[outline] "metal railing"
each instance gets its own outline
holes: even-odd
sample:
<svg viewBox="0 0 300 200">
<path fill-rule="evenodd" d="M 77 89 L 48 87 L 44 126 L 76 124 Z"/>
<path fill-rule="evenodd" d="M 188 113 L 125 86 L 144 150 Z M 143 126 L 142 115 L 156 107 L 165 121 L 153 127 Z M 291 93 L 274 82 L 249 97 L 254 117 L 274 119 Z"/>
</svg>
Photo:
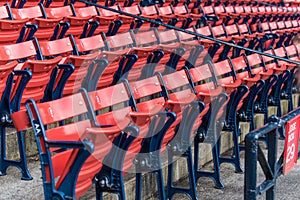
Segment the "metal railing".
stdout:
<svg viewBox="0 0 300 200">
<path fill-rule="evenodd" d="M 283 128 L 287 123 L 289 121 L 300 115 L 300 107 L 280 118 L 273 116 L 270 117 L 269 122 L 262 127 L 253 131 L 246 135 L 245 140 L 245 166 L 244 189 L 244 200 L 254 200 L 259 195 L 266 193 L 266 199 L 271 200 L 275 199 L 276 183 L 276 179 L 284 173 L 282 173 L 284 160 L 283 157 L 284 153 L 282 152 L 279 158 L 277 158 L 278 152 L 278 129 Z M 267 137 L 268 143 L 268 148 L 265 153 L 261 146 L 259 142 L 259 137 Z M 262 169 L 265 177 L 264 181 L 258 185 L 257 175 L 258 171 L 258 163 Z"/>
</svg>

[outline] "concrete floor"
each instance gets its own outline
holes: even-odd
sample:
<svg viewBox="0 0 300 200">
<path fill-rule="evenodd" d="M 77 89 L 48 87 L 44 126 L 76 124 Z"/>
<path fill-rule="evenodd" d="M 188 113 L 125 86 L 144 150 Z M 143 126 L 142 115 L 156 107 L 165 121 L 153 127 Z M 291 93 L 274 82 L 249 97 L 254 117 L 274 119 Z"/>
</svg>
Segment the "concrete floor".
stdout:
<svg viewBox="0 0 300 200">
<path fill-rule="evenodd" d="M 43 199 L 43 190 L 40 177 L 39 162 L 32 159 L 29 163 L 30 172 L 34 178 L 32 181 L 24 181 L 20 180 L 20 172 L 14 167 L 9 168 L 7 175 L 0 178 L 0 199 L 2 200 L 12 199 L 16 200 L 21 199 Z M 225 189 L 221 190 L 215 189 L 212 181 L 207 178 L 201 178 L 198 182 L 197 190 L 199 199 L 212 200 L 210 199 L 221 200 L 231 200 L 235 199 L 238 200 L 243 199 L 243 195 L 244 175 L 235 173 L 232 165 L 226 164 L 221 164 L 221 174 Z M 279 177 L 277 183 L 277 195 L 276 199 L 287 200 L 300 199 L 300 192 L 298 189 L 300 186 L 300 165 L 298 164 L 288 175 Z M 93 187 L 82 199 L 95 199 Z M 189 199 L 182 195 L 176 195 L 173 199 Z M 265 196 L 261 196 L 257 199 L 265 199 Z M 187 180 L 183 180 L 179 182 L 184 184 Z M 259 172 L 258 177 L 263 177 Z M 242 152 L 242 160 L 244 156 Z M 280 142 L 282 147 L 283 142 Z M 153 199 L 157 199 L 154 196 Z"/>
</svg>

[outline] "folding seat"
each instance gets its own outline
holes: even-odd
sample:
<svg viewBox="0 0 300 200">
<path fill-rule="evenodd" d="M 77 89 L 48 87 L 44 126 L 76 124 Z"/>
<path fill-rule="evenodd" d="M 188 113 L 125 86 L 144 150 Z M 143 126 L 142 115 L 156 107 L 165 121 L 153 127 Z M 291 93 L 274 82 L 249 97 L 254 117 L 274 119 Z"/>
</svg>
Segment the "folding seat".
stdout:
<svg viewBox="0 0 300 200">
<path fill-rule="evenodd" d="M 185 6 L 181 7 L 179 7 L 176 9 L 177 13 L 174 13 L 173 8 L 171 5 L 167 5 L 169 6 L 158 7 L 158 9 L 159 15 L 163 22 L 180 28 L 188 28 L 193 19 L 189 17 L 188 11 L 186 10 Z M 179 9 L 182 8 L 184 9 Z"/>
<path fill-rule="evenodd" d="M 180 20 L 178 21 L 183 21 L 183 23 L 181 27 L 185 29 L 190 27 L 195 26 L 198 24 L 198 20 L 203 16 L 200 14 L 196 14 L 190 13 L 188 8 L 186 4 L 182 4 L 184 5 L 179 5 L 171 7 L 173 8 L 174 15 Z"/>
<path fill-rule="evenodd" d="M 67 81 L 64 88 L 63 87 L 62 95 L 65 96 L 75 93 L 81 88 L 83 80 L 87 74 L 88 69 L 93 62 L 97 58 L 98 54 L 97 52 L 85 55 L 79 55 L 74 46 L 74 43 L 72 37 L 65 38 L 51 41 L 39 41 L 39 50 L 41 59 L 46 59 L 51 58 L 62 57 L 60 64 L 66 63 L 71 63 L 75 67 L 74 71 Z M 60 95 L 55 98 L 61 97 Z"/>
<path fill-rule="evenodd" d="M 154 112 L 151 110 L 155 110 L 159 109 L 163 110 L 167 109 L 172 112 L 176 113 L 176 120 L 170 127 L 164 135 L 162 139 L 159 143 L 162 147 L 155 153 L 159 156 L 160 152 L 164 152 L 169 143 L 171 146 L 172 141 L 180 146 L 180 147 L 176 149 L 180 151 L 181 147 L 186 156 L 191 157 L 191 153 L 188 147 L 184 145 L 184 142 L 180 142 L 181 138 L 181 134 L 185 134 L 185 137 L 190 138 L 190 132 L 188 126 L 191 128 L 190 124 L 193 124 L 204 107 L 204 105 L 200 106 L 197 102 L 191 103 L 195 101 L 195 96 L 191 90 L 188 94 L 188 89 L 172 93 L 167 96 L 167 90 L 163 86 L 162 79 L 159 79 L 158 75 L 149 78 L 134 82 L 129 83 L 132 89 L 133 95 L 137 102 L 137 107 L 140 111 L 145 112 Z M 193 179 L 193 169 L 189 165 L 190 177 L 190 183 L 191 189 L 189 191 L 183 190 L 188 194 L 194 199 L 196 198 L 195 187 L 193 187 L 195 183 Z M 176 82 L 173 78 L 167 80 L 167 82 L 175 87 L 179 86 L 184 83 L 180 81 Z M 177 188 L 172 190 L 169 187 L 167 197 L 171 198 L 175 192 L 181 190 Z M 181 79 L 185 79 L 188 80 L 186 76 L 184 71 L 179 72 Z M 148 100 L 144 101 L 145 97 L 150 97 Z M 187 130 L 187 134 L 180 132 Z M 188 84 L 188 81 L 182 81 Z M 184 93 L 189 95 L 181 95 Z M 179 140 L 177 143 L 177 135 Z M 186 148 L 188 153 L 185 153 Z M 194 114 L 189 115 L 190 112 Z M 173 74 L 167 74 L 171 76 Z M 146 87 L 148 89 L 142 89 Z M 160 157 L 157 158 L 160 160 Z M 161 174 L 161 168 L 160 171 Z"/>
<path fill-rule="evenodd" d="M 164 51 L 164 55 L 158 64 L 155 69 L 155 72 L 160 72 L 163 74 L 168 73 L 171 71 L 175 71 L 177 67 L 177 65 L 182 56 L 185 54 L 186 50 L 181 45 L 177 31 L 173 29 L 158 29 L 158 35 L 160 43 L 157 48 Z"/>
<path fill-rule="evenodd" d="M 202 45 L 207 49 L 211 59 L 217 60 L 218 58 L 219 57 L 215 57 L 216 52 L 218 52 L 219 55 L 221 50 L 221 45 L 218 43 L 216 43 L 213 41 L 206 39 L 199 38 L 199 41 L 201 45 Z M 195 32 L 199 34 L 211 37 L 215 38 L 214 37 L 211 26 L 209 25 L 210 26 L 206 26 L 199 28 L 195 29 Z"/>
<path fill-rule="evenodd" d="M 138 29 L 142 26 L 143 22 L 144 21 L 127 16 L 123 15 L 119 15 L 119 18 L 123 23 L 118 32 L 125 32 L 131 30 L 129 29 L 133 30 Z M 128 7 L 124 7 L 123 6 L 122 11 L 135 15 L 139 15 L 141 14 L 141 10 L 139 5 L 132 5 Z"/>
<path fill-rule="evenodd" d="M 196 134 L 194 138 L 194 169 L 195 173 L 196 181 L 201 177 L 208 177 L 214 179 L 215 187 L 220 188 L 224 188 L 220 175 L 220 166 L 218 152 L 218 146 L 216 145 L 217 139 L 217 129 L 216 125 L 217 121 L 222 121 L 224 113 L 224 106 L 227 99 L 227 95 L 223 92 L 223 88 L 218 84 L 217 79 L 210 64 L 204 64 L 187 70 L 187 74 L 194 89 L 195 93 L 200 100 L 204 102 L 206 106 L 203 112 L 206 113 L 201 119 L 207 123 L 201 123 L 200 127 L 197 127 Z M 200 143 L 207 143 L 211 144 L 212 148 L 212 152 L 214 167 L 214 171 L 211 172 L 206 170 L 204 171 L 199 169 L 199 155 L 201 155 L 199 147 Z"/>
<path fill-rule="evenodd" d="M 217 26 L 215 26 L 211 28 L 213 34 L 215 38 L 222 40 L 223 40 L 230 43 L 235 44 L 235 41 L 230 37 L 228 37 L 226 30 L 223 24 Z M 218 49 L 214 51 L 214 54 L 211 54 L 214 62 L 219 61 L 226 59 L 226 58 L 229 54 L 233 54 L 230 51 L 232 50 L 232 46 L 225 45 L 221 45 Z"/>
<path fill-rule="evenodd" d="M 103 88 L 117 83 L 122 75 L 123 68 L 129 68 L 136 62 L 138 58 L 135 54 L 130 54 L 130 49 L 125 46 L 133 44 L 130 33 L 124 33 L 114 36 L 110 36 L 107 40 L 105 35 L 97 35 L 85 38 L 75 39 L 76 45 L 80 54 L 85 54 L 95 52 L 92 54 L 98 54 L 93 63 L 89 67 L 85 78 L 83 81 L 82 86 L 89 91 L 93 91 L 97 89 Z M 121 50 L 122 46 L 125 49 Z M 129 42 L 127 43 L 128 38 Z M 116 42 L 114 45 L 114 41 Z"/>
<path fill-rule="evenodd" d="M 234 22 L 238 24 L 242 24 L 244 22 L 244 18 L 247 14 L 248 15 L 245 11 L 243 6 L 241 5 L 238 5 L 234 6 L 235 15 L 234 16 Z"/>
<path fill-rule="evenodd" d="M 219 17 L 219 21 L 220 21 L 225 24 L 228 25 L 232 24 L 234 22 L 234 18 L 238 16 L 234 13 L 235 11 L 233 6 L 227 5 L 229 6 L 224 6 L 224 4 L 222 3 L 218 4 L 220 5 L 214 6 L 214 11 L 215 15 Z M 220 23 L 218 23 L 214 25 L 220 25 Z"/>
<path fill-rule="evenodd" d="M 223 23 L 223 19 L 221 19 L 215 14 L 214 7 L 210 5 L 208 6 L 199 6 L 199 8 L 197 8 L 193 9 L 193 13 L 196 14 L 202 14 L 205 20 L 205 25 L 209 25 L 207 24 L 214 25 L 221 25 L 219 24 Z"/>
<path fill-rule="evenodd" d="M 63 199 L 67 196 L 74 199 L 78 198 L 84 194 L 94 182 L 97 186 L 102 185 L 103 179 L 98 179 L 94 176 L 103 177 L 102 170 L 114 167 L 115 161 L 121 164 L 124 156 L 118 149 L 122 149 L 126 150 L 130 144 L 138 134 L 138 128 L 131 126 L 127 126 L 125 119 L 122 127 L 106 125 L 98 125 L 89 105 L 86 94 L 82 92 L 57 100 L 38 104 L 32 100 L 28 100 L 26 104 L 27 111 L 16 112 L 12 117 L 18 131 L 23 130 L 31 126 L 34 132 L 41 163 L 42 178 L 44 190 L 44 195 L 45 199 L 54 197 Z M 122 179 L 115 182 L 122 188 L 119 193 L 124 199 L 124 183 Z M 71 118 L 71 119 L 78 118 L 70 123 L 62 125 L 54 126 L 52 125 Z M 113 160 L 110 164 L 108 160 Z M 51 124 L 52 126 L 46 126 Z"/>
<path fill-rule="evenodd" d="M 139 16 L 146 18 L 161 22 L 162 22 L 162 19 L 160 19 L 159 14 L 157 9 L 157 5 L 155 4 L 156 5 L 144 6 L 146 7 L 141 7 L 141 13 L 143 13 Z M 144 22 L 142 26 L 143 31 L 144 30 L 149 28 L 152 27 L 158 27 L 158 25 L 157 24 L 153 24 L 145 21 Z"/>
<path fill-rule="evenodd" d="M 89 25 L 89 21 L 91 18 L 91 16 L 77 16 L 75 12 L 74 6 L 71 3 L 70 5 L 59 7 L 57 7 L 45 8 L 45 12 L 47 16 L 47 18 L 54 19 L 60 18 L 64 21 L 69 23 L 70 27 L 68 29 L 64 29 L 60 30 L 60 35 L 68 34 L 72 34 L 75 37 L 80 37 L 84 31 L 83 30 Z M 63 37 L 59 37 L 57 38 L 61 38 Z"/>
<path fill-rule="evenodd" d="M 229 37 L 233 40 L 234 40 L 237 45 L 247 47 L 249 46 L 249 44 L 248 40 L 244 34 L 248 34 L 248 31 L 247 24 L 245 24 L 239 25 L 235 23 L 235 24 L 227 26 L 225 26 L 225 29 L 228 36 Z M 233 57 L 231 58 L 237 57 L 240 55 L 241 49 L 235 48 L 233 46 L 233 50 L 229 52 L 229 57 Z"/>
<path fill-rule="evenodd" d="M 272 23 L 272 30 L 269 23 L 270 22 L 263 22 L 263 24 L 262 22 L 258 28 L 260 30 L 258 31 L 264 34 L 261 34 L 260 48 L 263 50 L 267 50 L 273 47 L 274 47 L 275 42 L 279 37 L 279 35 L 272 31 L 275 27 L 273 26 L 277 24 Z"/>
<path fill-rule="evenodd" d="M 283 87 L 281 93 L 281 95 L 283 99 L 287 99 L 289 102 L 288 106 L 288 111 L 294 110 L 293 109 L 293 105 L 292 98 L 293 88 L 295 84 L 295 75 L 298 70 L 296 64 L 289 63 L 284 61 L 278 61 L 278 63 L 281 67 L 285 67 L 290 73 L 290 75 L 287 81 Z M 298 52 L 298 45 L 290 45 L 290 46 L 278 48 L 274 49 L 274 54 L 277 56 L 293 60 L 298 61 L 299 61 Z"/>
<path fill-rule="evenodd" d="M 38 26 L 38 30 L 34 33 L 34 36 L 40 40 L 47 40 L 56 39 L 58 36 L 58 29 L 59 31 L 60 27 L 64 27 L 67 28 L 67 25 L 64 23 L 59 23 L 61 22 L 61 18 L 53 19 L 48 19 L 44 11 L 44 8 L 42 4 L 39 4 L 39 5 L 31 7 L 25 8 L 13 8 L 11 9 L 14 19 L 19 20 L 30 20 L 28 21 L 32 24 L 36 24 Z"/>
<path fill-rule="evenodd" d="M 193 199 L 196 199 L 196 183 L 192 159 L 192 152 L 191 145 L 194 138 L 194 133 L 202 123 L 202 117 L 209 111 L 205 107 L 203 102 L 199 101 L 197 96 L 194 92 L 191 86 L 185 70 L 181 70 L 163 76 L 161 81 L 164 83 L 163 85 L 168 92 L 167 107 L 172 111 L 176 113 L 177 118 L 175 124 L 178 120 L 182 121 L 175 128 L 172 124 L 168 130 L 162 142 L 162 148 L 168 143 L 168 173 L 167 196 L 168 199 L 172 199 L 173 195 L 177 193 L 183 193 L 187 195 Z M 187 158 L 187 162 L 189 174 L 189 189 L 174 186 L 173 178 L 174 156 L 179 157 Z"/>
<path fill-rule="evenodd" d="M 216 77 L 217 77 L 219 85 L 223 87 L 228 96 L 228 99 L 226 103 L 226 114 L 223 129 L 225 131 L 231 132 L 234 146 L 233 148 L 232 157 L 225 156 L 225 157 L 221 156 L 219 151 L 219 160 L 220 164 L 224 162 L 230 163 L 234 165 L 236 172 L 242 172 L 240 162 L 238 138 L 241 134 L 238 123 L 237 119 L 237 111 L 243 107 L 244 101 L 248 95 L 249 88 L 243 83 L 243 79 L 239 79 L 236 73 L 236 70 L 232 68 L 229 58 L 225 60 L 218 62 L 213 65 Z M 221 141 L 222 137 L 220 137 L 218 141 L 218 150 L 220 150 Z M 218 126 L 222 126 L 222 124 Z"/>
<path fill-rule="evenodd" d="M 131 53 L 137 54 L 138 58 L 138 59 L 136 63 L 131 67 L 130 71 L 127 71 L 126 74 L 123 74 L 123 78 L 125 78 L 129 80 L 129 81 L 138 80 L 152 76 L 157 65 L 163 57 L 164 55 L 164 51 L 160 50 L 158 47 L 159 43 L 159 39 L 158 34 L 156 29 L 154 28 L 155 29 L 150 29 L 147 31 L 140 31 L 136 33 L 132 32 L 131 33 L 132 38 L 134 43 L 133 42 L 134 47 L 131 49 Z"/>
<path fill-rule="evenodd" d="M 4 120 L 1 124 L 1 146 L 2 152 L 1 156 L 0 169 L 2 176 L 6 174 L 7 167 L 12 166 L 18 167 L 22 173 L 22 179 L 27 180 L 32 179 L 27 169 L 24 142 L 24 137 L 22 132 L 17 132 L 20 157 L 19 161 L 8 160 L 6 157 L 6 128 L 13 127 L 13 125 L 9 115 L 12 113 L 24 108 L 24 103 L 28 98 L 32 98 L 38 102 L 45 102 L 54 99 L 54 93 L 59 94 L 63 87 L 66 81 L 75 68 L 71 64 L 59 65 L 61 58 L 59 57 L 47 60 L 36 60 L 34 56 L 37 56 L 36 49 L 35 50 L 36 44 L 33 40 L 11 45 L 0 45 L 1 53 L 1 68 L 6 71 L 2 71 L 1 84 L 3 86 L 3 90 L 1 90 L 2 98 L 0 105 L 1 105 L 1 111 Z"/>
<path fill-rule="evenodd" d="M 12 44 L 24 41 L 27 39 L 30 40 L 33 35 L 37 29 L 38 28 L 36 26 L 28 25 L 25 24 L 28 22 L 28 19 L 14 19 L 11 13 L 9 5 L 3 5 L 5 6 L 0 6 L 0 13 L 1 11 L 0 18 L 0 44 Z"/>
<path fill-rule="evenodd" d="M 130 171 L 133 164 L 135 164 L 136 168 L 136 199 L 142 199 L 142 179 L 141 172 L 151 172 L 157 174 L 157 181 L 160 198 L 163 199 L 164 195 L 164 189 L 161 168 L 160 160 L 158 160 L 157 166 L 153 165 L 155 156 L 159 156 L 160 142 L 169 126 L 172 124 L 176 117 L 173 113 L 167 112 L 162 109 L 154 109 L 149 112 L 144 112 L 136 107 L 136 102 L 133 100 L 131 90 L 128 86 L 127 81 L 89 93 L 90 100 L 94 111 L 99 113 L 96 117 L 97 122 L 101 124 L 113 125 L 117 127 L 122 127 L 128 124 L 137 126 L 139 130 L 139 135 L 134 140 L 128 149 L 122 151 L 124 154 L 124 165 L 114 165 L 114 168 L 106 169 L 102 170 L 97 177 L 100 181 L 106 178 L 113 183 L 117 176 L 120 179 Z M 96 190 L 97 199 L 101 195 L 103 190 L 108 189 L 105 185 L 97 185 Z M 112 191 L 123 186 L 116 184 L 115 188 L 111 188 Z M 144 93 L 145 88 L 139 88 L 140 93 Z M 113 162 L 119 163 L 117 159 Z M 109 181 L 108 184 L 112 184 Z"/>
<path fill-rule="evenodd" d="M 81 37 L 85 37 L 92 36 L 96 31 L 97 35 L 99 32 L 103 32 L 107 34 L 108 35 L 113 35 L 117 33 L 119 29 L 122 24 L 122 21 L 118 20 L 118 13 L 112 12 L 108 10 L 103 9 L 99 9 L 93 6 L 89 6 L 87 7 L 83 7 L 75 8 L 76 17 L 77 16 L 84 18 L 90 18 L 88 22 L 89 23 L 85 25 L 84 30 Z M 115 6 L 110 7 L 117 10 L 119 10 L 119 6 L 117 5 Z"/>
<path fill-rule="evenodd" d="M 238 111 L 237 116 L 237 120 L 240 121 L 250 122 L 250 130 L 255 130 L 254 116 L 254 112 L 257 112 L 265 114 L 265 120 L 269 119 L 268 118 L 268 111 L 267 102 L 268 94 L 270 94 L 272 89 L 276 82 L 278 77 L 273 74 L 273 70 L 269 70 L 265 67 L 261 57 L 257 54 L 253 54 L 246 56 L 244 53 L 243 55 L 233 59 L 231 61 L 232 66 L 236 72 L 237 78 L 242 80 L 245 85 L 247 85 L 249 89 L 248 96 L 244 99 L 242 107 Z"/>
</svg>

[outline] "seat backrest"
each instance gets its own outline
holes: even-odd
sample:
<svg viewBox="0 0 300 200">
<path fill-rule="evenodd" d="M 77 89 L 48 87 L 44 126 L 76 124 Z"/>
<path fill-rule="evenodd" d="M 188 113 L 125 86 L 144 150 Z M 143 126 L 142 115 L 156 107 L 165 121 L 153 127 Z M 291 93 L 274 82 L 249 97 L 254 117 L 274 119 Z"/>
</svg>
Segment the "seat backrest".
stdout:
<svg viewBox="0 0 300 200">
<path fill-rule="evenodd" d="M 146 6 L 141 8 L 142 12 L 143 15 L 148 16 L 146 15 L 150 16 L 157 15 L 158 13 L 156 5 L 152 5 L 150 6 Z"/>
<path fill-rule="evenodd" d="M 238 28 L 241 35 L 245 34 L 249 34 L 249 30 L 250 30 L 247 24 L 240 24 L 242 25 L 238 25 Z"/>
<path fill-rule="evenodd" d="M 250 13 L 248 14 L 252 13 L 252 9 L 251 6 L 247 5 L 248 6 L 245 5 L 244 7 L 245 13 Z"/>
<path fill-rule="evenodd" d="M 169 4 L 168 6 L 158 7 L 158 11 L 160 15 L 169 15 L 173 14 L 173 11 L 171 6 Z"/>
<path fill-rule="evenodd" d="M 141 13 L 141 11 L 139 5 L 133 5 L 128 7 L 124 7 L 123 6 L 122 11 L 127 12 L 134 15 L 140 15 Z"/>
<path fill-rule="evenodd" d="M 213 34 L 211 30 L 211 27 L 209 26 L 203 26 L 205 27 L 197 28 L 196 31 L 199 35 L 200 34 L 207 36 L 213 36 Z"/>
<path fill-rule="evenodd" d="M 279 30 L 284 29 L 286 28 L 284 21 L 278 21 L 277 23 L 278 29 L 281 29 Z"/>
<path fill-rule="evenodd" d="M 54 192 L 58 191 L 69 197 L 75 198 L 81 196 L 92 184 L 92 180 L 97 172 L 89 173 L 93 171 L 91 166 L 98 164 L 97 169 L 99 171 L 99 162 L 86 162 L 93 150 L 93 145 L 89 142 L 84 142 L 83 139 L 93 136 L 86 133 L 86 128 L 90 128 L 94 122 L 89 118 L 83 117 L 87 115 L 91 117 L 85 98 L 81 92 L 58 100 L 37 104 L 33 101 L 26 102 L 26 105 L 29 119 L 21 115 L 18 115 L 23 111 L 12 114 L 12 118 L 17 129 L 25 128 L 18 125 L 21 116 L 23 121 L 21 124 L 24 125 L 24 120 L 33 127 L 34 132 L 37 145 L 40 156 L 45 198 L 52 196 Z M 83 116 L 76 120 L 62 126 L 52 125 L 59 122 L 77 117 L 78 116 Z M 45 129 L 44 126 L 50 125 L 53 124 Z M 97 140 L 94 135 L 94 140 Z M 104 145 L 102 148 L 106 148 Z"/>
<path fill-rule="evenodd" d="M 76 38 L 75 41 L 78 52 L 82 53 L 87 52 L 94 51 L 98 51 L 104 49 L 105 49 L 105 43 L 101 35 L 102 34 L 100 34 L 85 38 Z"/>
<path fill-rule="evenodd" d="M 234 7 L 235 6 L 230 5 L 226 5 L 228 6 L 225 6 L 226 13 L 234 13 L 235 12 Z"/>
<path fill-rule="evenodd" d="M 0 19 L 7 19 L 11 17 L 10 14 L 9 10 L 8 9 L 7 5 L 3 5 L 1 6 L 0 7 Z"/>
<path fill-rule="evenodd" d="M 223 13 L 227 12 L 226 11 L 223 4 L 218 5 L 220 6 L 215 6 L 214 8 L 215 14 Z"/>
<path fill-rule="evenodd" d="M 174 43 L 179 42 L 178 38 L 178 34 L 176 30 L 172 29 L 171 30 L 167 30 L 163 29 L 165 30 L 158 30 L 158 33 L 161 45 L 162 44 L 170 44 Z"/>
<path fill-rule="evenodd" d="M 97 16 L 98 14 L 97 8 L 94 6 L 90 6 L 86 7 L 81 7 L 75 8 L 76 16 L 79 17 L 88 17 Z"/>
<path fill-rule="evenodd" d="M 212 28 L 213 35 L 216 37 L 227 37 L 227 34 L 224 28 L 224 27 L 223 23 L 222 25 L 214 26 Z"/>
<path fill-rule="evenodd" d="M 265 32 L 270 31 L 269 23 L 267 22 L 263 22 L 265 23 L 261 23 L 261 31 Z"/>
<path fill-rule="evenodd" d="M 103 9 L 99 9 L 100 13 L 100 16 L 108 17 L 117 16 L 120 14 L 109 10 Z M 108 7 L 116 10 L 120 10 L 118 5 L 113 5 L 115 6 L 113 6 Z"/>
<path fill-rule="evenodd" d="M 72 7 L 71 5 L 67 5 L 69 6 L 57 7 L 45 8 L 45 13 L 46 11 L 47 18 L 61 18 L 69 16 L 73 16 L 77 15 L 73 12 L 75 11 Z"/>
<path fill-rule="evenodd" d="M 184 14 L 188 14 L 188 11 L 186 6 L 184 5 L 178 5 L 173 7 L 174 14 L 180 14 L 180 15 Z"/>
<path fill-rule="evenodd" d="M 275 31 L 279 28 L 278 27 L 276 22 L 269 22 L 270 31 Z"/>
<path fill-rule="evenodd" d="M 46 18 L 46 16 L 41 7 L 41 5 L 37 5 L 37 6 L 25 8 L 11 8 L 11 9 L 14 19 L 24 19 L 29 18 L 27 19 L 32 19 L 40 17 Z"/>
<path fill-rule="evenodd" d="M 297 49 L 295 45 L 292 45 L 285 47 L 286 53 L 289 59 L 294 59 L 299 57 L 298 54 L 298 53 Z"/>
<path fill-rule="evenodd" d="M 236 75 L 238 79 L 242 79 L 246 77 L 249 77 L 248 67 L 244 56 L 241 56 L 231 59 L 231 62 L 234 69 L 236 73 Z"/>
<path fill-rule="evenodd" d="M 287 20 L 288 21 L 284 21 L 285 25 L 285 27 L 288 29 L 293 27 L 291 26 L 293 26 L 291 21 Z"/>
<path fill-rule="evenodd" d="M 214 8 L 213 6 L 206 6 L 202 7 L 202 10 L 205 15 L 210 15 L 215 13 Z"/>
<path fill-rule="evenodd" d="M 281 47 L 274 49 L 274 54 L 277 56 L 285 58 L 286 57 L 286 53 L 284 47 Z"/>
<path fill-rule="evenodd" d="M 239 35 L 239 30 L 236 24 L 231 24 L 233 25 L 229 25 L 225 26 L 225 29 L 228 36 Z"/>
<path fill-rule="evenodd" d="M 130 121 L 130 112 L 132 111 L 131 104 L 132 98 L 131 100 L 130 92 L 124 82 L 95 91 L 89 92 L 89 96 L 93 109 L 99 113 L 96 117 L 98 123 L 101 124 L 112 125 L 116 125 L 122 129 L 121 127 L 127 126 Z"/>
<path fill-rule="evenodd" d="M 217 88 L 217 84 L 215 75 L 210 66 L 208 65 L 210 64 L 205 64 L 198 67 L 189 69 L 189 73 L 191 77 L 191 79 L 194 84 L 195 88 L 198 94 L 199 92 L 210 93 L 208 92 L 214 90 Z"/>
<path fill-rule="evenodd" d="M 251 73 L 254 75 L 264 71 L 264 68 L 261 57 L 259 54 L 255 53 L 254 54 L 248 55 L 246 58 L 251 70 Z"/>
<path fill-rule="evenodd" d="M 166 93 L 165 95 L 162 89 L 162 84 L 157 75 L 149 78 L 137 81 L 130 82 L 130 86 L 132 90 L 133 96 L 137 103 L 137 107 L 139 111 L 146 112 L 148 112 L 152 110 L 162 109 L 164 106 Z"/>
<path fill-rule="evenodd" d="M 266 12 L 265 7 L 266 6 L 259 6 L 258 9 L 259 12 L 265 13 Z"/>
<path fill-rule="evenodd" d="M 138 47 L 147 47 L 154 46 L 158 44 L 159 44 L 159 40 L 158 35 L 156 30 L 153 29 L 148 31 L 143 31 L 135 33 L 134 34 L 134 38 L 135 46 Z"/>
<path fill-rule="evenodd" d="M 180 102 L 184 102 L 188 101 L 191 102 L 196 100 L 197 99 L 192 89 L 187 76 L 185 70 L 181 70 L 163 76 L 163 79 L 164 85 L 169 94 L 169 98 L 174 101 Z M 180 105 L 183 106 L 185 105 Z"/>
<path fill-rule="evenodd" d="M 178 33 L 179 39 L 181 42 L 191 41 L 196 39 L 197 37 L 197 36 L 183 32 L 179 31 Z M 193 32 L 195 31 L 193 27 L 189 28 L 185 30 Z"/>
<path fill-rule="evenodd" d="M 231 84 L 235 82 L 235 78 L 236 78 L 233 73 L 233 69 L 231 67 L 230 63 L 228 59 L 221 61 L 213 64 L 214 71 L 219 83 L 222 84 Z"/>
<path fill-rule="evenodd" d="M 120 33 L 116 35 L 107 37 L 107 43 L 110 50 L 113 51 L 126 49 L 132 47 L 133 47 L 134 42 L 130 32 L 126 32 L 124 33 Z"/>
<path fill-rule="evenodd" d="M 68 37 L 64 38 L 51 41 L 40 41 L 39 44 L 41 52 L 40 52 L 43 57 L 54 56 L 61 55 L 66 56 L 72 54 L 73 50 L 74 51 L 71 39 Z"/>
<path fill-rule="evenodd" d="M 241 13 L 245 13 L 244 8 L 244 7 L 240 5 L 237 5 L 233 8 L 235 9 L 235 13 L 240 14 Z"/>
</svg>

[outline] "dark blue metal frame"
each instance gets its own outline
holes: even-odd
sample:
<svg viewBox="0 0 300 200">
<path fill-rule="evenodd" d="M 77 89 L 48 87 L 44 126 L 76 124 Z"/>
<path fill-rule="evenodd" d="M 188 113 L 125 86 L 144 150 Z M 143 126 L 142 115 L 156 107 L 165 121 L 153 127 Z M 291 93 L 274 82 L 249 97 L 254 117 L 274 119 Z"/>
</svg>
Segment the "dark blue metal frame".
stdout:
<svg viewBox="0 0 300 200">
<path fill-rule="evenodd" d="M 275 199 L 276 185 L 276 181 L 278 177 L 282 175 L 283 159 L 283 151 L 281 155 L 277 160 L 278 144 L 278 130 L 282 128 L 288 121 L 300 115 L 300 110 L 299 108 L 291 112 L 281 118 L 274 116 L 270 117 L 269 123 L 260 128 L 253 131 L 246 136 L 245 141 L 245 162 L 244 195 L 244 199 L 249 200 L 256 199 L 257 196 L 263 193 L 266 193 L 266 199 L 271 200 Z M 259 143 L 259 137 L 264 137 L 268 138 L 267 159 L 265 156 Z M 265 180 L 257 186 L 257 169 L 258 161 L 263 171 L 265 176 Z"/>
</svg>

